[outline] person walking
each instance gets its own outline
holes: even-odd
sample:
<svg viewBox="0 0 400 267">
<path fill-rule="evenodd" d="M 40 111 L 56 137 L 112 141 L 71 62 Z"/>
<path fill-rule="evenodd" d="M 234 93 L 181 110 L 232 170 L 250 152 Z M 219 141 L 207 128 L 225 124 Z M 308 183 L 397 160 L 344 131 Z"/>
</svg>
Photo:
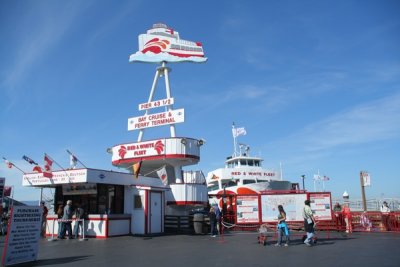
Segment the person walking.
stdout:
<svg viewBox="0 0 400 267">
<path fill-rule="evenodd" d="M 346 227 L 346 233 L 352 233 L 352 217 L 350 208 L 348 203 L 345 203 L 342 212 L 345 221 Z"/>
<path fill-rule="evenodd" d="M 67 203 L 68 204 L 64 207 L 64 211 L 62 219 L 63 220 L 63 224 L 61 236 L 63 239 L 66 233 L 67 231 L 68 233 L 68 239 L 73 239 L 72 234 L 72 225 L 71 227 L 72 221 L 73 212 L 72 207 L 72 200 L 68 200 Z"/>
<path fill-rule="evenodd" d="M 216 237 L 217 231 L 217 222 L 216 215 L 214 207 L 211 207 L 209 212 L 209 216 L 210 222 L 211 233 L 210 233 L 212 237 Z"/>
<path fill-rule="evenodd" d="M 278 212 L 279 210 L 278 219 L 277 229 L 278 235 L 278 240 L 275 246 L 281 246 L 283 235 L 285 235 L 286 239 L 286 241 L 285 246 L 289 246 L 290 239 L 289 235 L 289 231 L 288 227 L 286 223 L 286 213 L 282 205 L 278 205 Z"/>
<path fill-rule="evenodd" d="M 342 209 L 341 205 L 337 202 L 334 207 L 333 209 L 336 221 L 336 228 L 338 232 L 342 226 L 342 222 L 343 218 L 342 213 Z"/>
<path fill-rule="evenodd" d="M 85 213 L 85 212 L 82 206 L 80 205 L 75 211 L 75 215 L 76 219 L 74 229 L 74 237 L 76 240 L 79 236 L 79 228 L 83 229 L 82 230 L 82 236 L 83 234 L 84 229 L 83 226 L 83 221 Z"/>
<path fill-rule="evenodd" d="M 216 216 L 216 225 L 217 233 L 220 234 L 221 234 L 222 230 L 222 215 L 221 210 L 218 205 L 215 205 L 214 208 Z"/>
<path fill-rule="evenodd" d="M 314 235 L 314 226 L 316 222 L 311 209 L 310 204 L 310 200 L 305 200 L 305 204 L 303 209 L 304 227 L 307 234 L 306 238 L 304 241 L 304 242 L 307 246 L 311 246 L 311 242 Z"/>
</svg>

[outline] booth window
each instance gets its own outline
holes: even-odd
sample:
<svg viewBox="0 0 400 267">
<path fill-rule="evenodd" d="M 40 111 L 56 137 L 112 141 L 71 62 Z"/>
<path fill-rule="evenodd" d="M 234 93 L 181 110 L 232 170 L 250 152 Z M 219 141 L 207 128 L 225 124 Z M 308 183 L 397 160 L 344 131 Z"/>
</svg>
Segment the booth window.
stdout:
<svg viewBox="0 0 400 267">
<path fill-rule="evenodd" d="M 75 209 L 80 204 L 86 210 L 88 214 L 124 214 L 124 185 L 97 184 L 97 189 L 93 192 L 88 193 L 87 191 L 80 193 L 76 190 L 72 193 L 72 191 L 68 192 L 64 191 L 62 186 L 57 186 L 55 194 L 55 207 L 61 204 L 65 205 L 67 200 L 72 200 Z"/>
</svg>

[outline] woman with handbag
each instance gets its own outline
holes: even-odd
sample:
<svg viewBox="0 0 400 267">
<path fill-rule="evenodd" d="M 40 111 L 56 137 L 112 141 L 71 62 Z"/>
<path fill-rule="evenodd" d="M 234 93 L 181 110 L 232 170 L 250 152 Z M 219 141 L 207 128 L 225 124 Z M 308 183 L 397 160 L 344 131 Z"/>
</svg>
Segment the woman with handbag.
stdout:
<svg viewBox="0 0 400 267">
<path fill-rule="evenodd" d="M 289 231 L 288 227 L 286 223 L 286 213 L 282 205 L 278 205 L 278 212 L 279 210 L 278 219 L 277 229 L 278 235 L 278 240 L 275 246 L 281 246 L 283 236 L 284 234 L 286 238 L 286 242 L 284 246 L 289 246 L 290 239 L 289 235 Z"/>
</svg>

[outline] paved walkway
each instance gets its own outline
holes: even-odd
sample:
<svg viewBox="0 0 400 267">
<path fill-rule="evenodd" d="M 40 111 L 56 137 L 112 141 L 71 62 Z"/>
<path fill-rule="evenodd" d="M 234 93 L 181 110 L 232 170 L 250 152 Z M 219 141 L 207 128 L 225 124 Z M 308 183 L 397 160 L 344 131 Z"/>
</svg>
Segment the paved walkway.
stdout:
<svg viewBox="0 0 400 267">
<path fill-rule="evenodd" d="M 271 239 L 265 247 L 257 243 L 257 232 L 233 232 L 222 237 L 214 238 L 210 236 L 196 235 L 170 235 L 151 237 L 126 236 L 107 239 L 91 239 L 87 241 L 69 240 L 62 240 L 50 242 L 45 239 L 41 240 L 39 246 L 39 256 L 36 262 L 18 265 L 14 266 L 55 266 L 70 267 L 74 266 L 111 267 L 127 266 L 200 267 L 221 266 L 226 267 L 241 266 L 246 267 L 265 266 L 274 267 L 295 266 L 299 267 L 320 266 L 328 267 L 333 266 L 363 266 L 396 267 L 400 266 L 400 233 L 354 233 L 346 237 L 338 233 L 331 233 L 329 240 L 325 233 L 318 233 L 318 243 L 312 247 L 305 246 L 297 236 L 288 247 L 275 247 Z M 0 237 L 0 244 L 1 253 L 3 253 L 4 237 Z"/>
</svg>

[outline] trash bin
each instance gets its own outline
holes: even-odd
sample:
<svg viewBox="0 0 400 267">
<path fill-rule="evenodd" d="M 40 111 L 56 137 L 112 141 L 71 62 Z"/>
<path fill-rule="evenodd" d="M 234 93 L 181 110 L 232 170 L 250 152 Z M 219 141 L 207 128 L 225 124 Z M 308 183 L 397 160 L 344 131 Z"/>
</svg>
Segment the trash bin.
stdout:
<svg viewBox="0 0 400 267">
<path fill-rule="evenodd" d="M 202 234 L 204 233 L 203 229 L 204 221 L 204 215 L 201 213 L 195 213 L 193 216 L 193 221 L 195 234 Z"/>
</svg>

